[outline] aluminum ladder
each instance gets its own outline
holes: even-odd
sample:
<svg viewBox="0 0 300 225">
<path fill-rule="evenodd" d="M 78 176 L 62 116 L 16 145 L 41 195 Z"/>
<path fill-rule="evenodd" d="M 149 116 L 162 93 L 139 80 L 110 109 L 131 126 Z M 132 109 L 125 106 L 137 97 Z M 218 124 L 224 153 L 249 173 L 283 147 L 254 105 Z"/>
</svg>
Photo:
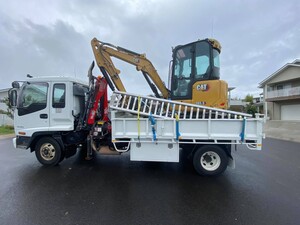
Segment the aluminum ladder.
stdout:
<svg viewBox="0 0 300 225">
<path fill-rule="evenodd" d="M 111 97 L 110 106 L 109 104 L 110 109 L 117 110 L 134 114 L 139 114 L 145 116 L 152 116 L 158 118 L 176 119 L 176 116 L 182 120 L 183 119 L 199 120 L 200 119 L 236 119 L 251 118 L 252 115 L 244 113 L 221 109 L 192 104 L 184 103 L 177 101 L 169 100 L 147 96 L 143 96 L 129 93 L 126 92 L 114 91 Z M 140 107 L 137 106 L 140 102 Z"/>
</svg>

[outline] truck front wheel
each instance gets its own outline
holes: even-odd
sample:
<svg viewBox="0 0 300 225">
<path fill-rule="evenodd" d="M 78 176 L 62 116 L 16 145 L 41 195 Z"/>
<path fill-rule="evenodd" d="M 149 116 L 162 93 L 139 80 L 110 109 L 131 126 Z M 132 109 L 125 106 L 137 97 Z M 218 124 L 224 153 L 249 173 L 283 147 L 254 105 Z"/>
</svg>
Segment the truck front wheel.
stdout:
<svg viewBox="0 0 300 225">
<path fill-rule="evenodd" d="M 52 166 L 56 165 L 60 162 L 62 154 L 61 148 L 57 141 L 54 138 L 50 137 L 42 137 L 37 143 L 35 147 L 35 153 L 38 161 L 42 164 L 48 166 Z"/>
<path fill-rule="evenodd" d="M 196 171 L 201 175 L 218 175 L 224 172 L 227 167 L 228 163 L 228 157 L 225 151 L 221 147 L 212 145 L 207 145 L 200 147 L 195 153 L 193 159 L 193 164 Z"/>
</svg>

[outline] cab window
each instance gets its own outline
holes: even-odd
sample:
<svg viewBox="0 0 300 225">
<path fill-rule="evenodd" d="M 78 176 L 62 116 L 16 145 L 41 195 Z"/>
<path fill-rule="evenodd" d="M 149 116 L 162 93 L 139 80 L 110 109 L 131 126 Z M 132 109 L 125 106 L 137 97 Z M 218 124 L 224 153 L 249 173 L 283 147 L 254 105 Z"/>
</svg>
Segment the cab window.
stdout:
<svg viewBox="0 0 300 225">
<path fill-rule="evenodd" d="M 52 106 L 54 108 L 64 108 L 65 106 L 65 93 L 66 85 L 64 84 L 55 84 L 53 85 L 53 89 Z"/>
<path fill-rule="evenodd" d="M 196 48 L 195 67 L 195 79 L 198 80 L 204 79 L 208 79 L 210 70 L 210 47 L 208 43 L 206 42 L 200 42 L 196 44 Z"/>
</svg>

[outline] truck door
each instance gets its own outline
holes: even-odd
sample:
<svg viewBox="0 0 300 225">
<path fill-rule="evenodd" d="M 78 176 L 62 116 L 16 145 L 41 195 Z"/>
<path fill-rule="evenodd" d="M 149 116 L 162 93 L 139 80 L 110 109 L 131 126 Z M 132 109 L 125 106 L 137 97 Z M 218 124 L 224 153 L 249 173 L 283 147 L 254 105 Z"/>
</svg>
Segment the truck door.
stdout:
<svg viewBox="0 0 300 225">
<path fill-rule="evenodd" d="M 72 84 L 69 82 L 63 83 L 65 82 L 60 82 L 58 83 L 53 83 L 53 86 L 51 95 L 51 99 L 50 114 L 51 114 L 50 121 L 50 130 L 57 131 L 68 131 L 73 129 L 74 123 L 74 118 L 72 114 L 72 109 L 73 109 L 71 100 L 72 101 L 73 100 L 71 94 L 72 94 L 70 85 Z"/>
<path fill-rule="evenodd" d="M 30 136 L 34 133 L 40 131 L 48 131 L 49 127 L 49 84 L 46 82 L 33 82 L 24 84 L 22 88 L 18 99 L 17 116 L 14 117 L 15 123 L 14 121 L 16 131 L 24 133 L 23 135 Z"/>
</svg>

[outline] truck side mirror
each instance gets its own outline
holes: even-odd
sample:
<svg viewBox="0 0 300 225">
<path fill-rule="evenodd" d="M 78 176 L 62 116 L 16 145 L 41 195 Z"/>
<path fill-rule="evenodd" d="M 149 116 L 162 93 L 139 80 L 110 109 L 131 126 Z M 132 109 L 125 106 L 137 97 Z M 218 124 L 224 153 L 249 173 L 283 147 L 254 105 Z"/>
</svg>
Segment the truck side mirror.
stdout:
<svg viewBox="0 0 300 225">
<path fill-rule="evenodd" d="M 20 88 L 20 86 L 19 82 L 15 81 L 13 82 L 12 83 L 12 87 L 18 89 Z"/>
<path fill-rule="evenodd" d="M 10 89 L 8 93 L 8 97 L 9 103 L 10 105 L 13 109 L 17 107 L 17 90 L 15 89 Z"/>
</svg>

